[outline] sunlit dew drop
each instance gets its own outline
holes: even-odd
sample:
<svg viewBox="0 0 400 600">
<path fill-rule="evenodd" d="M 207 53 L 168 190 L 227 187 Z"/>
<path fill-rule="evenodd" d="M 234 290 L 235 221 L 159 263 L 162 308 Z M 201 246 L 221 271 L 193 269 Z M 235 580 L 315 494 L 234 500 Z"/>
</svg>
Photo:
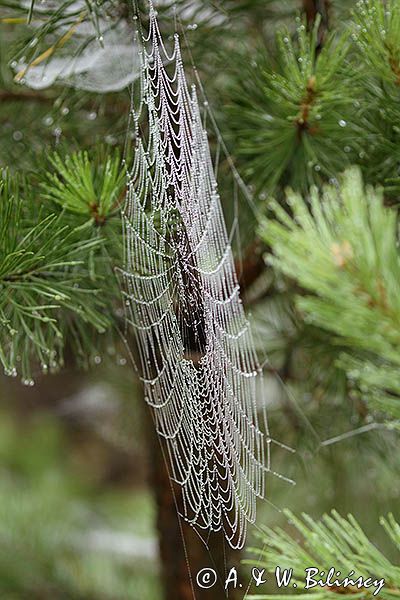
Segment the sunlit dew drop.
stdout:
<svg viewBox="0 0 400 600">
<path fill-rule="evenodd" d="M 314 170 L 318 172 L 321 170 L 321 166 L 317 164 L 314 166 Z"/>
<path fill-rule="evenodd" d="M 122 357 L 118 358 L 118 362 L 117 360 L 118 365 L 122 366 L 126 365 L 127 361 L 126 359 L 127 358 Z"/>
<path fill-rule="evenodd" d="M 102 360 L 101 356 L 97 355 L 94 358 L 94 362 L 95 364 L 99 364 L 103 361 Z"/>
<path fill-rule="evenodd" d="M 198 26 L 197 23 L 192 23 L 194 24 L 189 24 L 187 28 L 189 30 L 196 30 Z"/>
<path fill-rule="evenodd" d="M 94 111 L 90 112 L 89 112 L 87 116 L 88 120 L 93 121 L 97 118 L 97 113 Z"/>
<path fill-rule="evenodd" d="M 57 138 L 57 142 L 58 141 L 62 133 L 62 129 L 60 127 L 56 127 L 53 131 L 53 135 Z"/>
<path fill-rule="evenodd" d="M 46 126 L 50 126 L 54 123 L 54 119 L 49 115 L 45 117 L 44 116 L 43 122 Z"/>
<path fill-rule="evenodd" d="M 68 107 L 65 106 L 61 108 L 61 114 L 64 116 L 68 115 L 69 113 L 70 112 Z"/>
<path fill-rule="evenodd" d="M 22 132 L 17 130 L 13 134 L 13 139 L 16 141 L 21 141 L 23 137 L 23 133 Z"/>
<path fill-rule="evenodd" d="M 26 378 L 28 379 L 23 379 L 22 382 L 23 385 L 31 387 L 34 386 L 34 381 L 35 380 L 31 379 Z"/>
<path fill-rule="evenodd" d="M 303 62 L 303 58 L 301 57 L 299 57 L 298 60 L 299 63 L 302 63 Z"/>
<path fill-rule="evenodd" d="M 344 148 L 344 152 L 346 153 L 350 153 L 351 151 L 351 147 L 349 146 L 345 146 Z"/>
<path fill-rule="evenodd" d="M 341 127 L 343 128 L 347 126 L 347 122 L 345 120 L 341 119 L 342 120 L 338 120 L 340 121 L 338 122 L 340 126 Z"/>
<path fill-rule="evenodd" d="M 288 44 L 289 42 L 289 38 L 288 37 L 284 37 L 283 40 L 285 44 Z"/>
</svg>

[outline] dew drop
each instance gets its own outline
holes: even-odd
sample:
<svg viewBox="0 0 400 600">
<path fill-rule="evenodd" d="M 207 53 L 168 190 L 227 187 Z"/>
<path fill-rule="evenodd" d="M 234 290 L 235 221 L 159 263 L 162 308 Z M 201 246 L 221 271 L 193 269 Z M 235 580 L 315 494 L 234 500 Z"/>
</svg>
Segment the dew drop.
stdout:
<svg viewBox="0 0 400 600">
<path fill-rule="evenodd" d="M 338 122 L 340 126 L 341 127 L 343 128 L 347 126 L 347 122 L 345 120 L 341 119 L 342 120 L 338 120 L 340 121 Z"/>
</svg>

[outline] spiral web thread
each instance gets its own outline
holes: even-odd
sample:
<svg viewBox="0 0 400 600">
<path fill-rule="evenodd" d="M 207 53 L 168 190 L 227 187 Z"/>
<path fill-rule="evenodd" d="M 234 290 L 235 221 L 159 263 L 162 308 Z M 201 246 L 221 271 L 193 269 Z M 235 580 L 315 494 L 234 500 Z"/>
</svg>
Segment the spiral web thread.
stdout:
<svg viewBox="0 0 400 600">
<path fill-rule="evenodd" d="M 154 9 L 150 4 L 149 34 L 143 37 L 140 107 L 131 113 L 136 143 L 133 165 L 128 175 L 128 189 L 123 214 L 125 242 L 125 262 L 123 275 L 128 325 L 135 331 L 140 365 L 139 369 L 145 390 L 145 399 L 152 409 L 156 428 L 167 454 L 171 478 L 182 487 L 182 517 L 198 530 L 222 531 L 233 548 L 243 547 L 248 522 L 255 522 L 257 497 L 263 497 L 266 473 L 270 467 L 270 441 L 266 420 L 263 433 L 260 427 L 256 403 L 257 391 L 262 382 L 262 371 L 258 362 L 251 331 L 243 309 L 230 241 L 225 224 L 206 132 L 203 126 L 195 86 L 189 88 L 185 76 L 177 33 L 171 55 L 164 46 Z"/>
</svg>

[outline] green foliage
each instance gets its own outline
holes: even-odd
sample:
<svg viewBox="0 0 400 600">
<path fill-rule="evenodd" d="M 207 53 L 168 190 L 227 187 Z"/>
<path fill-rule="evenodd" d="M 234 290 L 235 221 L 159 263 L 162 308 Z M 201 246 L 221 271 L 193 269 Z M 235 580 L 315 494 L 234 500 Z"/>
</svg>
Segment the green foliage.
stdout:
<svg viewBox="0 0 400 600">
<path fill-rule="evenodd" d="M 0 243 L 0 359 L 6 372 L 15 376 L 19 371 L 26 382 L 30 384 L 31 361 L 38 361 L 45 371 L 62 363 L 62 352 L 66 328 L 79 345 L 83 343 L 79 329 L 75 330 L 78 320 L 87 323 L 95 331 L 104 332 L 110 325 L 110 320 L 103 312 L 104 305 L 98 294 L 97 282 L 91 282 L 84 264 L 91 252 L 100 244 L 100 240 L 84 239 L 88 226 L 72 227 L 64 223 L 61 215 L 48 213 L 43 209 L 36 209 L 33 198 L 26 185 L 21 195 L 18 181 L 12 182 L 6 174 L 0 184 L 0 208 L 1 220 Z"/>
<path fill-rule="evenodd" d="M 64 212 L 51 212 L 46 204 L 38 205 L 31 188 L 6 174 L 0 183 L 0 223 L 0 359 L 6 372 L 13 375 L 19 373 L 27 384 L 33 383 L 31 376 L 35 364 L 40 364 L 43 371 L 56 368 L 63 363 L 63 351 L 67 341 L 77 359 L 85 361 L 92 353 L 97 333 L 103 333 L 112 326 L 112 307 L 118 297 L 117 282 L 112 272 L 113 264 L 107 250 L 107 240 L 116 238 L 115 223 L 106 229 L 108 237 L 97 234 L 92 220 L 71 218 Z M 116 178 L 117 166 L 116 159 L 109 158 L 102 172 L 103 177 L 98 179 L 101 193 L 121 179 Z M 56 176 L 53 189 L 49 183 L 47 187 L 49 197 L 62 198 L 63 191 L 72 204 L 74 200 L 63 187 L 62 183 Z M 67 158 L 64 167 L 57 156 L 57 165 L 67 179 L 69 166 L 71 179 L 78 162 Z M 100 292 L 105 275 L 109 280 L 107 293 Z M 101 216 L 111 209 L 106 200 L 101 206 Z M 114 243 L 113 257 L 118 253 L 119 245 Z M 119 189 L 117 185 L 112 193 L 118 193 Z M 66 211 L 71 207 L 66 201 Z"/>
<path fill-rule="evenodd" d="M 365 58 L 365 63 L 369 70 L 369 76 L 374 75 L 386 83 L 400 85 L 400 45 L 399 41 L 400 29 L 400 4 L 395 0 L 390 0 L 384 3 L 376 0 L 361 0 L 357 5 L 357 9 L 354 13 L 354 29 L 353 38 Z"/>
<path fill-rule="evenodd" d="M 354 159 L 354 151 L 360 131 L 354 119 L 355 112 L 354 97 L 358 95 L 358 83 L 356 73 L 350 68 L 347 59 L 350 45 L 346 34 L 340 36 L 339 41 L 332 35 L 320 52 L 317 52 L 319 21 L 309 35 L 304 24 L 298 25 L 296 44 L 292 40 L 289 30 L 283 30 L 277 34 L 277 66 L 267 58 L 266 51 L 259 52 L 256 63 L 248 67 L 235 96 L 236 102 L 231 110 L 233 133 L 238 144 L 237 154 L 244 159 L 244 167 L 249 179 L 256 182 L 258 191 L 263 189 L 272 190 L 279 183 L 289 182 L 296 188 L 306 189 L 311 182 L 320 182 L 322 178 L 333 177 Z M 253 88 L 249 81 L 253 81 L 258 89 L 255 96 Z M 256 77 L 250 73 L 256 69 Z"/>
<path fill-rule="evenodd" d="M 313 295 L 298 296 L 297 304 L 300 311 L 305 314 L 306 320 L 334 334 L 334 340 L 362 356 L 366 353 L 375 364 L 389 367 L 393 377 L 380 382 L 384 389 L 398 390 L 399 380 L 396 370 L 400 363 L 400 262 L 397 245 L 397 216 L 394 210 L 383 207 L 382 190 L 364 189 L 359 170 L 351 169 L 343 176 L 340 187 L 327 186 L 320 197 L 317 189 L 313 188 L 310 195 L 310 210 L 299 194 L 288 192 L 288 203 L 293 214 L 289 214 L 276 202 L 271 203 L 271 208 L 277 220 L 264 221 L 261 231 L 263 238 L 273 247 L 274 256 L 269 259 L 272 265 L 297 281 L 301 287 Z M 360 372 L 349 368 L 349 375 L 358 379 L 363 377 Z M 385 408 L 392 413 L 389 403 Z"/>
<path fill-rule="evenodd" d="M 264 547 L 251 549 L 257 560 L 260 556 L 259 565 L 272 572 L 278 564 L 285 568 L 293 568 L 293 582 L 297 584 L 298 590 L 297 594 L 249 595 L 254 600 L 264 600 L 268 599 L 283 600 L 291 598 L 311 598 L 323 600 L 331 598 L 334 588 L 316 586 L 302 593 L 304 588 L 305 568 L 315 567 L 326 574 L 332 566 L 341 573 L 343 578 L 353 571 L 356 577 L 384 579 L 385 583 L 378 597 L 389 600 L 398 596 L 400 585 L 400 569 L 387 558 L 368 538 L 352 515 L 345 519 L 334 510 L 331 515 L 325 514 L 318 522 L 306 514 L 302 514 L 303 520 L 298 519 L 289 511 L 284 512 L 294 530 L 292 536 L 282 528 L 267 529 L 261 537 Z M 391 541 L 395 544 L 397 551 L 400 550 L 400 527 L 391 513 L 386 519 L 382 518 L 381 523 Z M 365 597 L 365 591 L 350 586 L 339 590 L 340 594 L 355 598 Z M 299 534 L 302 538 L 302 544 L 297 539 Z M 254 560 L 245 562 L 254 564 Z"/>
<path fill-rule="evenodd" d="M 237 74 L 231 96 L 230 119 L 227 128 L 245 174 L 258 191 L 279 193 L 286 185 L 305 192 L 311 184 L 319 184 L 337 176 L 349 164 L 360 164 L 367 181 L 384 185 L 386 192 L 395 198 L 400 189 L 399 181 L 400 61 L 400 8 L 397 0 L 385 4 L 379 0 L 365 0 L 356 4 L 347 27 L 336 28 L 321 44 L 320 26 L 318 21 L 309 35 L 304 24 L 298 20 L 296 35 L 292 35 L 289 29 L 278 30 L 276 47 L 271 50 L 264 45 L 249 62 L 246 51 L 237 51 Z"/>
<path fill-rule="evenodd" d="M 46 198 L 55 202 L 73 213 L 88 215 L 99 225 L 103 224 L 110 213 L 114 212 L 118 209 L 125 190 L 125 171 L 121 169 L 119 152 L 115 152 L 105 157 L 104 162 L 89 159 L 88 153 L 83 151 L 74 153 L 62 159 L 56 152 L 50 159 L 55 172 L 47 172 L 46 180 L 41 186 L 45 193 Z"/>
<path fill-rule="evenodd" d="M 60 420 L 40 412 L 33 417 L 25 412 L 23 425 L 2 408 L 0 415 L 0 458 L 2 469 L 0 484 L 0 597 L 9 600 L 65 600 L 119 600 L 123 598 L 158 598 L 158 580 L 154 575 L 154 565 L 139 556 L 132 559 L 112 550 L 108 545 L 108 538 L 102 539 L 104 531 L 117 542 L 131 538 L 140 552 L 141 537 L 145 541 L 151 539 L 153 511 L 151 500 L 146 493 L 137 494 L 132 498 L 130 493 L 98 486 L 92 472 L 96 465 L 82 461 L 79 467 L 74 460 L 68 438 Z"/>
</svg>

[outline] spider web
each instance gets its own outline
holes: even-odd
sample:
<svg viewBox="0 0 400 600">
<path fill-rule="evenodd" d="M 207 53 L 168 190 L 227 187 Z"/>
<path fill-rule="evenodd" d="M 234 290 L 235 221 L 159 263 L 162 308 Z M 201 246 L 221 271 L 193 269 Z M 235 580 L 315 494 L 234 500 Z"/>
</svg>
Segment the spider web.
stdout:
<svg viewBox="0 0 400 600">
<path fill-rule="evenodd" d="M 206 131 L 203 126 L 195 86 L 188 87 L 181 56 L 179 38 L 175 34 L 173 51 L 169 54 L 162 40 L 155 11 L 151 3 L 148 36 L 143 36 L 140 107 L 132 112 L 133 134 L 136 140 L 134 160 L 128 176 L 128 189 L 123 214 L 125 245 L 125 262 L 123 274 L 128 324 L 135 332 L 146 401 L 152 409 L 157 430 L 168 455 L 171 477 L 182 489 L 182 517 L 193 526 L 209 532 L 222 530 L 230 545 L 236 548 L 243 547 L 248 522 L 255 522 L 257 497 L 263 497 L 266 473 L 270 467 L 268 426 L 261 430 L 256 402 L 258 388 L 262 380 L 262 371 L 258 362 L 250 326 L 243 309 L 230 240 L 225 223 Z"/>
</svg>

